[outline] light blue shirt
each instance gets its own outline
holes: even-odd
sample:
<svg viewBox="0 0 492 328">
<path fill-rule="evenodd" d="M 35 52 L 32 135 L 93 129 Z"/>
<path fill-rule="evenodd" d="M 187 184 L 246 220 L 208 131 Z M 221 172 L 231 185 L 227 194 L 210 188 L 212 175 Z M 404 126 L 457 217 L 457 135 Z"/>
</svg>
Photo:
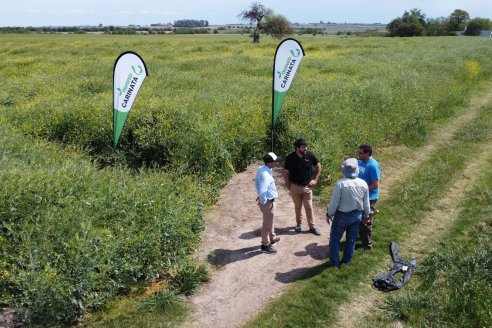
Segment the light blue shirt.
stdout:
<svg viewBox="0 0 492 328">
<path fill-rule="evenodd" d="M 267 201 L 279 197 L 277 192 L 276 187 L 272 173 L 272 169 L 265 165 L 262 165 L 258 170 L 256 174 L 255 181 L 255 185 L 259 200 L 262 205 L 265 205 Z"/>
<path fill-rule="evenodd" d="M 328 206 L 327 213 L 332 218 L 337 210 L 346 213 L 356 210 L 360 211 L 364 211 L 365 215 L 369 215 L 370 209 L 368 184 L 365 181 L 359 178 L 349 179 L 351 178 L 344 178 L 337 181 L 333 192 L 331 200 Z"/>
</svg>

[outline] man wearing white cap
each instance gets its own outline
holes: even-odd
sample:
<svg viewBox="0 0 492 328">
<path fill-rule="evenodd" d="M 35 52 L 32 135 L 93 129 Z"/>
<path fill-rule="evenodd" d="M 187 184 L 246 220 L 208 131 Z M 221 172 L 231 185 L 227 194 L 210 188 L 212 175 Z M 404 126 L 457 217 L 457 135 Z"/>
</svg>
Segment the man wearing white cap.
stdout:
<svg viewBox="0 0 492 328">
<path fill-rule="evenodd" d="M 258 196 L 257 198 L 258 204 L 263 215 L 263 223 L 261 237 L 261 251 L 266 253 L 273 254 L 277 252 L 272 246 L 278 242 L 281 239 L 275 235 L 273 222 L 276 209 L 276 203 L 275 201 L 278 196 L 274 179 L 272 174 L 272 170 L 276 165 L 278 158 L 273 152 L 270 152 L 263 157 L 264 163 L 257 171 L 255 181 L 255 185 Z"/>
<path fill-rule="evenodd" d="M 330 259 L 328 266 L 338 266 L 343 263 L 349 265 L 352 259 L 359 230 L 359 227 L 363 217 L 368 217 L 370 213 L 369 192 L 368 186 L 366 182 L 358 177 L 359 172 L 358 163 L 355 158 L 349 158 L 342 163 L 341 170 L 345 178 L 341 179 L 336 182 L 332 197 L 327 209 L 326 219 L 329 224 L 331 221 L 331 228 L 329 246 L 329 253 Z M 346 236 L 346 241 L 341 262 L 339 257 L 340 243 L 342 237 L 345 232 Z"/>
</svg>

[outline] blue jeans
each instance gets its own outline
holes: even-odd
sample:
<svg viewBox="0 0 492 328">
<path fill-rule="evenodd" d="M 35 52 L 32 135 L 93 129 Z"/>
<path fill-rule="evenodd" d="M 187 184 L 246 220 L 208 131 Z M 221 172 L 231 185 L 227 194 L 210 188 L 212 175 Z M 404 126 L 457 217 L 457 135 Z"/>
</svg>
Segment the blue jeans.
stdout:
<svg viewBox="0 0 492 328">
<path fill-rule="evenodd" d="M 331 227 L 329 246 L 330 265 L 338 266 L 340 263 L 339 253 L 340 249 L 340 242 L 344 232 L 346 234 L 346 241 L 343 253 L 342 262 L 348 264 L 351 262 L 355 248 L 355 244 L 358 234 L 363 212 L 357 211 L 358 210 L 346 213 L 338 211 L 335 214 Z"/>
</svg>

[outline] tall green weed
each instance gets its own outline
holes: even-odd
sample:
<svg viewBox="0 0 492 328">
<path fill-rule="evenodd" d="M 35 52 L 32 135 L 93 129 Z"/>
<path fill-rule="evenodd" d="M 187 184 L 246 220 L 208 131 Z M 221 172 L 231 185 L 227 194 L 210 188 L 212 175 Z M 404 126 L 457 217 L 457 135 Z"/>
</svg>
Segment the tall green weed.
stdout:
<svg viewBox="0 0 492 328">
<path fill-rule="evenodd" d="M 33 144 L 3 124 L 0 134 L 0 178 L 2 182 L 0 193 L 0 285 L 2 292 L 1 301 L 14 307 L 28 324 L 68 323 L 87 310 L 99 308 L 117 295 L 127 293 L 131 287 L 143 281 L 158 279 L 177 266 L 187 268 L 191 280 L 194 275 L 202 277 L 201 269 L 194 273 L 193 266 L 181 264 L 197 247 L 203 226 L 203 211 L 210 200 L 204 186 L 190 176 L 144 170 L 133 176 L 121 168 L 98 170 L 80 154 L 39 143 Z M 193 282 L 181 290 L 187 293 L 193 289 Z"/>
</svg>

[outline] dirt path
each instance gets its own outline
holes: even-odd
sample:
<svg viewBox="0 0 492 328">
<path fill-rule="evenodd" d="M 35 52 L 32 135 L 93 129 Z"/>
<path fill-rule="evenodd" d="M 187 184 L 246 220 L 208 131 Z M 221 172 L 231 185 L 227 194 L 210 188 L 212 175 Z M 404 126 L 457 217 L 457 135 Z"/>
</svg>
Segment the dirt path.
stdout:
<svg viewBox="0 0 492 328">
<path fill-rule="evenodd" d="M 275 178 L 279 195 L 275 225 L 277 233 L 281 238 L 276 255 L 262 254 L 259 249 L 260 242 L 261 214 L 255 202 L 256 194 L 253 181 L 259 162 L 249 166 L 245 171 L 235 175 L 221 193 L 220 200 L 214 211 L 209 213 L 199 256 L 210 261 L 215 267 L 211 275 L 211 281 L 203 286 L 190 300 L 194 310 L 191 321 L 186 323 L 184 327 L 215 328 L 236 327 L 250 318 L 259 311 L 273 298 L 279 295 L 294 281 L 300 277 L 310 268 L 327 258 L 329 227 L 324 218 L 325 209 L 323 204 L 319 204 L 315 216 L 322 235 L 317 237 L 305 231 L 299 234 L 294 232 L 294 208 L 288 192 L 284 187 L 280 169 L 275 171 Z M 457 131 L 476 116 L 479 108 L 492 102 L 492 92 L 473 98 L 467 109 L 432 135 L 427 146 L 412 152 L 414 161 L 387 163 L 383 164 L 382 199 L 390 189 L 405 179 L 413 171 L 415 167 L 427 159 Z M 345 310 L 338 315 L 342 320 L 340 326 L 351 327 L 367 313 L 369 308 L 373 308 L 380 296 L 369 288 L 354 296 L 351 302 L 341 307 Z M 443 221 L 443 228 L 433 231 L 423 224 L 419 229 L 420 243 L 428 244 L 440 236 L 445 229 Z M 452 187 L 462 189 L 473 184 L 474 171 L 478 169 L 471 164 L 466 169 L 464 180 Z M 430 215 L 448 218 L 448 223 L 455 219 L 452 213 L 454 206 L 447 207 L 443 205 Z M 401 151 L 410 151 L 404 147 L 393 147 L 382 152 L 397 154 Z M 447 195 L 449 204 L 456 204 L 456 189 Z M 408 238 L 401 246 L 406 247 L 412 244 Z M 482 155 L 486 156 L 491 150 L 483 150 Z M 418 249 L 409 249 L 412 253 L 418 253 Z M 426 222 L 434 221 L 430 217 Z M 305 222 L 303 229 L 308 228 Z"/>
<path fill-rule="evenodd" d="M 315 216 L 322 235 L 317 236 L 307 232 L 307 223 L 303 222 L 303 232 L 297 234 L 294 230 L 295 223 L 294 206 L 281 178 L 281 168 L 276 168 L 274 176 L 279 194 L 275 223 L 277 235 L 282 239 L 275 248 L 279 251 L 276 255 L 260 253 L 260 231 L 262 222 L 261 213 L 255 201 L 256 193 L 254 186 L 254 176 L 261 163 L 251 164 L 244 172 L 236 175 L 222 191 L 220 200 L 215 210 L 208 215 L 208 224 L 205 230 L 200 255 L 203 259 L 209 257 L 209 262 L 215 265 L 211 281 L 203 286 L 190 300 L 194 307 L 193 323 L 187 323 L 186 327 L 215 328 L 235 327 L 252 316 L 271 300 L 287 288 L 290 282 L 294 281 L 308 269 L 316 265 L 327 257 L 327 247 L 329 227 L 324 218 L 325 210 L 317 209 Z"/>
</svg>

